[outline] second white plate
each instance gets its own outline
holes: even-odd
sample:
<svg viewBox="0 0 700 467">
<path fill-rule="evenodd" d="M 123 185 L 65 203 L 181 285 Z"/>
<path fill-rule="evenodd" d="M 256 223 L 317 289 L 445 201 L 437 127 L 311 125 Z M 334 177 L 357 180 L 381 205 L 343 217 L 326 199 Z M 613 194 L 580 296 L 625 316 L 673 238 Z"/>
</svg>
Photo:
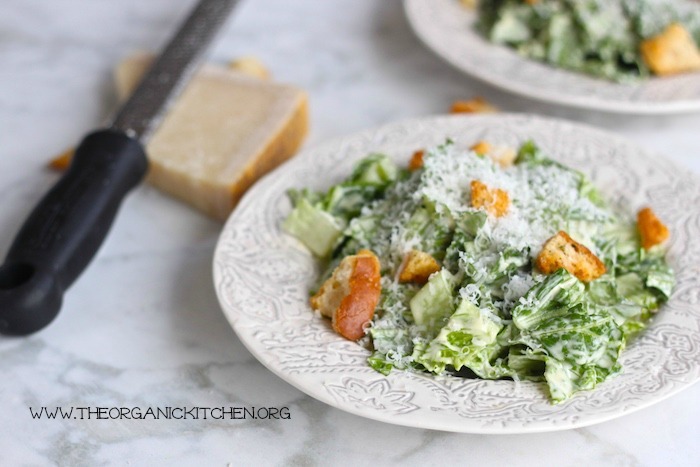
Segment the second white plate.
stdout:
<svg viewBox="0 0 700 467">
<path fill-rule="evenodd" d="M 473 28 L 477 17 L 476 11 L 464 7 L 456 0 L 404 0 L 404 7 L 411 26 L 420 39 L 438 55 L 458 69 L 497 87 L 535 99 L 566 105 L 618 113 L 645 114 L 663 114 L 700 111 L 700 72 L 672 77 L 654 78 L 635 84 L 621 84 L 555 68 L 545 64 L 522 57 L 508 47 L 492 44 Z"/>
</svg>

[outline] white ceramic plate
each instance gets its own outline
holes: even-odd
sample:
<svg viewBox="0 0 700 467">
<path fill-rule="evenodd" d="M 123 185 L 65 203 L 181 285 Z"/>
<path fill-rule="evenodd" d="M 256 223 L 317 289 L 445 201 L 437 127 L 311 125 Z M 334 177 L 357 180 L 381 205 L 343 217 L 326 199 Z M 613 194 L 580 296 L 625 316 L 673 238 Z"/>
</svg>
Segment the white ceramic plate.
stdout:
<svg viewBox="0 0 700 467">
<path fill-rule="evenodd" d="M 637 84 L 621 84 L 555 68 L 542 63 L 519 56 L 515 51 L 505 46 L 491 44 L 473 28 L 477 15 L 475 11 L 462 7 L 457 0 L 404 0 L 405 11 L 412 27 L 420 39 L 439 56 L 458 69 L 497 87 L 532 98 L 559 104 L 612 112 L 642 114 L 661 114 L 700 111 L 700 73 L 696 73 L 664 78 L 653 78 Z"/>
<path fill-rule="evenodd" d="M 700 377 L 700 314 L 697 306 L 700 290 L 700 180 L 666 160 L 653 156 L 613 135 L 581 125 L 524 115 L 440 117 L 402 122 L 371 130 L 308 150 L 263 179 L 252 188 L 229 219 L 220 238 L 214 260 L 215 287 L 224 312 L 241 341 L 271 371 L 314 398 L 357 415 L 397 424 L 459 432 L 484 433 L 516 433 L 569 429 L 608 420 L 652 404 L 690 385 Z M 325 189 L 349 175 L 353 163 L 371 152 L 382 151 L 404 165 L 414 150 L 441 143 L 447 136 L 466 147 L 481 138 L 514 146 L 532 137 L 550 156 L 588 173 L 611 200 L 635 210 L 649 203 L 672 230 L 669 259 L 677 273 L 678 285 L 670 302 L 662 308 L 651 327 L 626 349 L 622 358 L 623 374 L 556 407 L 550 403 L 543 383 L 473 380 L 396 371 L 385 377 L 366 365 L 367 350 L 340 337 L 331 328 L 328 321 L 314 314 L 308 304 L 308 291 L 317 274 L 316 262 L 298 241 L 282 232 L 279 226 L 291 209 L 285 190 L 294 187 Z"/>
</svg>

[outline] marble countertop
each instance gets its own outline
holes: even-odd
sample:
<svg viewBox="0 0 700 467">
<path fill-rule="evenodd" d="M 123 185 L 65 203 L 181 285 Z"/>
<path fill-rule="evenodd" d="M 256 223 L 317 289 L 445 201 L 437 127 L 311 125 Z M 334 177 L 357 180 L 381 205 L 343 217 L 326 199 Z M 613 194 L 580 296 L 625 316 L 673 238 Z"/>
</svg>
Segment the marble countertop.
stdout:
<svg viewBox="0 0 700 467">
<path fill-rule="evenodd" d="M 461 463 L 475 465 L 699 465 L 700 453 L 694 446 L 700 435 L 700 384 L 645 410 L 597 426 L 547 434 L 492 436 L 454 434 L 394 426 L 356 417 L 309 398 L 265 369 L 240 343 L 221 313 L 212 287 L 211 260 L 221 225 L 143 185 L 128 199 L 110 236 L 93 263 L 67 296 L 61 315 L 50 327 L 28 338 L 0 338 L 3 379 L 0 389 L 0 464 L 5 465 L 193 465 L 281 465 Z M 453 100 L 483 94 L 506 111 L 531 112 L 581 121 L 617 132 L 684 165 L 688 170 L 700 172 L 700 115 L 653 117 L 617 116 L 546 105 L 503 93 L 459 74 L 427 51 L 411 33 L 398 0 L 336 0 L 328 3 L 315 0 L 247 0 L 212 52 L 212 61 L 254 54 L 267 63 L 278 80 L 297 84 L 309 91 L 312 113 L 311 144 L 398 119 L 445 112 Z M 0 7 L 0 252 L 4 252 L 30 209 L 57 177 L 44 168 L 47 159 L 71 145 L 106 117 L 116 104 L 109 72 L 117 60 L 136 50 L 157 50 L 193 2 L 189 0 L 165 0 L 105 2 L 78 0 L 5 0 Z M 28 407 L 145 407 L 222 406 L 289 407 L 289 420 L 34 420 Z"/>
</svg>

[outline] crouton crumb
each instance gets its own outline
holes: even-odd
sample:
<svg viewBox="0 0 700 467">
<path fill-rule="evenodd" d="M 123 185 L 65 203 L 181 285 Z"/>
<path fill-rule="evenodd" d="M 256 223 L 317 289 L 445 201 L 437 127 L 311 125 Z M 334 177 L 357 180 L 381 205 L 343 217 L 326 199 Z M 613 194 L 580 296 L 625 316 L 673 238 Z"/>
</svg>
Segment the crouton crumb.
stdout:
<svg viewBox="0 0 700 467">
<path fill-rule="evenodd" d="M 642 247 L 646 250 L 648 250 L 654 246 L 665 242 L 670 236 L 669 229 L 660 220 L 655 214 L 651 208 L 646 207 L 639 211 L 637 218 L 637 226 L 640 234 Z"/>
<path fill-rule="evenodd" d="M 606 268 L 603 262 L 593 253 L 588 248 L 572 239 L 566 232 L 561 231 L 546 241 L 536 260 L 536 265 L 539 270 L 545 274 L 550 274 L 560 269 L 565 269 L 582 281 L 589 282 L 601 276 L 606 272 Z"/>
<path fill-rule="evenodd" d="M 479 180 L 473 180 L 471 183 L 471 206 L 477 209 L 483 209 L 490 214 L 496 217 L 501 217 L 507 214 L 509 208 L 510 202 L 509 196 L 507 192 L 501 189 L 496 189 L 490 188 Z"/>
<path fill-rule="evenodd" d="M 69 167 L 75 152 L 72 148 L 65 151 L 61 154 L 53 159 L 49 163 L 49 167 L 54 170 L 60 171 L 64 171 Z"/>
<path fill-rule="evenodd" d="M 469 100 L 460 100 L 454 101 L 451 107 L 450 112 L 454 114 L 457 113 L 495 113 L 500 110 L 481 97 L 477 97 Z"/>
<path fill-rule="evenodd" d="M 270 72 L 258 58 L 251 56 L 243 57 L 231 61 L 229 65 L 230 69 L 261 79 L 266 80 L 270 79 Z"/>
</svg>

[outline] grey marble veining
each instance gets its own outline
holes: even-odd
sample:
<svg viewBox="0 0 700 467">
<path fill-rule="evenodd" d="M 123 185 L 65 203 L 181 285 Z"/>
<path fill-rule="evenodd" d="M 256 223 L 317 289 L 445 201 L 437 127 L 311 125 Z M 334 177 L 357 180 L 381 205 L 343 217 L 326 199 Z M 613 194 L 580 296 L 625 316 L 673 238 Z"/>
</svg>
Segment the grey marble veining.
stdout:
<svg viewBox="0 0 700 467">
<path fill-rule="evenodd" d="M 392 426 L 350 415 L 311 399 L 270 373 L 247 352 L 220 313 L 211 282 L 211 260 L 220 225 L 143 185 L 128 199 L 108 240 L 90 268 L 70 292 L 58 321 L 42 332 L 26 339 L 0 339 L 3 380 L 0 386 L 0 465 L 11 465 L 360 465 L 370 463 L 412 465 L 432 464 L 501 465 L 699 465 L 700 454 L 694 447 L 700 434 L 700 385 L 647 409 L 594 427 L 547 434 L 496 436 L 462 435 Z M 578 120 L 615 131 L 700 173 L 700 115 L 634 118 L 562 108 L 503 93 L 459 74 L 428 52 L 410 32 L 398 0 L 293 0 L 250 0 L 244 3 L 212 53 L 212 59 L 223 61 L 241 55 L 256 55 L 269 65 L 276 78 L 308 89 L 312 112 L 311 144 L 397 119 L 444 112 L 454 99 L 483 94 L 507 111 L 532 112 Z M 189 0 L 127 0 L 119 2 L 75 0 L 5 0 L 0 7 L 0 251 L 5 251 L 21 221 L 56 176 L 43 169 L 46 160 L 70 145 L 111 113 L 115 100 L 109 71 L 116 61 L 136 50 L 157 50 L 193 2 Z M 237 405 L 290 407 L 291 420 L 32 420 L 27 406 L 73 406 Z"/>
</svg>

